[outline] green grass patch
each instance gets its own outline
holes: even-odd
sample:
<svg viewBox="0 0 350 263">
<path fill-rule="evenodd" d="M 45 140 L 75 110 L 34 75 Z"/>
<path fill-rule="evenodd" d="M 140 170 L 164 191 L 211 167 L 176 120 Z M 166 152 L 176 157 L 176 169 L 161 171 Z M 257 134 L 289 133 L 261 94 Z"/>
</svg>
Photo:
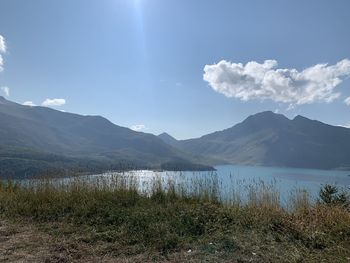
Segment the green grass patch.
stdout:
<svg viewBox="0 0 350 263">
<path fill-rule="evenodd" d="M 98 253 L 111 255 L 116 258 L 126 258 L 141 255 L 146 259 L 156 261 L 166 260 L 175 261 L 177 257 L 186 260 L 198 261 L 271 262 L 350 262 L 350 214 L 347 208 L 339 204 L 312 203 L 302 198 L 296 198 L 291 210 L 282 208 L 277 202 L 267 198 L 268 194 L 254 195 L 245 203 L 240 202 L 227 204 L 220 202 L 214 191 L 208 191 L 203 194 L 191 195 L 172 187 L 165 189 L 158 183 L 146 194 L 138 191 L 135 183 L 118 181 L 113 187 L 103 187 L 99 184 L 91 185 L 79 182 L 58 186 L 45 182 L 31 186 L 23 186 L 9 182 L 0 184 L 0 216 L 8 220 L 33 224 L 43 231 L 56 236 L 62 236 L 77 243 L 82 243 L 98 247 Z"/>
</svg>

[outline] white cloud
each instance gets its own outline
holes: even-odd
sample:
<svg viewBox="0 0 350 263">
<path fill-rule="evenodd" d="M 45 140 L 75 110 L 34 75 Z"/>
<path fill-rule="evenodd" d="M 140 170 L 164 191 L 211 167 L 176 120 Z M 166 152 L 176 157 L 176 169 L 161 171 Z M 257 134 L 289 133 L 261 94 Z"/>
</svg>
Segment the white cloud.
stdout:
<svg viewBox="0 0 350 263">
<path fill-rule="evenodd" d="M 141 131 L 146 129 L 146 126 L 143 124 L 135 124 L 137 125 L 133 125 L 129 128 L 135 131 Z"/>
<path fill-rule="evenodd" d="M 350 106 L 350 97 L 347 97 L 344 101 L 346 105 Z"/>
<path fill-rule="evenodd" d="M 338 125 L 339 127 L 350 128 L 350 123 L 348 124 L 344 124 Z"/>
<path fill-rule="evenodd" d="M 0 87 L 0 89 L 5 95 L 5 96 L 9 97 L 10 95 L 10 89 L 7 87 Z"/>
<path fill-rule="evenodd" d="M 281 69 L 277 68 L 277 60 L 265 60 L 262 64 L 252 61 L 244 65 L 241 63 L 234 63 L 223 60 L 216 64 L 205 66 L 203 78 L 216 91 L 223 94 L 228 97 L 237 98 L 244 101 L 256 99 L 262 100 L 269 99 L 278 102 L 301 105 L 302 104 L 308 104 L 316 102 L 331 102 L 339 97 L 340 93 L 333 90 L 342 82 L 342 78 L 350 75 L 350 59 L 345 59 L 333 65 L 323 64 L 318 64 L 305 69 L 302 72 L 295 69 Z"/>
<path fill-rule="evenodd" d="M 1 34 L 0 36 L 0 53 L 5 53 L 7 49 L 5 39 Z"/>
<path fill-rule="evenodd" d="M 66 100 L 64 99 L 56 99 L 58 98 L 50 99 L 49 98 L 47 99 L 46 100 L 42 102 L 42 106 L 47 106 L 45 107 L 54 106 L 61 106 L 65 104 L 66 104 Z"/>
<path fill-rule="evenodd" d="M 6 45 L 5 39 L 1 34 L 0 37 L 0 72 L 3 71 L 3 65 L 4 63 L 3 58 L 1 54 L 2 53 L 6 53 L 7 48 Z"/>
<path fill-rule="evenodd" d="M 27 106 L 32 106 L 30 107 L 36 106 L 38 106 L 31 101 L 25 101 L 25 103 L 24 101 L 22 105 Z"/>
<path fill-rule="evenodd" d="M 0 53 L 0 72 L 4 71 L 3 70 L 3 59 Z"/>
</svg>

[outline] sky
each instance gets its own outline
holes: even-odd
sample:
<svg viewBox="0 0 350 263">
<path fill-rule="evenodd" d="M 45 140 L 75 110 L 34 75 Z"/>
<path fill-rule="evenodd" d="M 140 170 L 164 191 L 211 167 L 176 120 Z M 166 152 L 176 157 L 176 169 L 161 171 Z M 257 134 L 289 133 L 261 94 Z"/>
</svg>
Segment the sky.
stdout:
<svg viewBox="0 0 350 263">
<path fill-rule="evenodd" d="M 301 1 L 276 0 L 214 1 L 200 0 L 62 0 L 58 1 L 36 0 L 0 0 L 0 94 L 10 100 L 30 106 L 37 105 L 85 115 L 101 115 L 118 125 L 145 132 L 157 134 L 167 132 L 179 139 L 198 137 L 205 134 L 230 127 L 243 120 L 249 115 L 268 110 L 284 114 L 290 118 L 301 115 L 335 125 L 350 126 L 350 0 L 317 0 Z"/>
</svg>

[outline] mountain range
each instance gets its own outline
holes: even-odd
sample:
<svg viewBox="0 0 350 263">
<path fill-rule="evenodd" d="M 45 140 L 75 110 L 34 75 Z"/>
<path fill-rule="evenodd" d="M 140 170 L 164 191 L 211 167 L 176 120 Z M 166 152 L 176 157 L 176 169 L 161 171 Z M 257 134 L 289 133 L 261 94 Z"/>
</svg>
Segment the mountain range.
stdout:
<svg viewBox="0 0 350 263">
<path fill-rule="evenodd" d="M 249 117 L 242 122 L 230 128 L 212 133 L 198 138 L 186 140 L 177 140 L 167 133 L 156 135 L 134 131 L 114 124 L 101 116 L 86 116 L 63 112 L 45 107 L 34 107 L 21 105 L 0 97 L 0 177 L 28 177 L 36 175 L 60 175 L 70 173 L 99 172 L 110 170 L 145 169 L 180 170 L 213 170 L 213 166 L 221 164 L 235 164 L 326 169 L 343 169 L 350 170 L 350 129 L 342 127 L 334 126 L 300 116 L 290 119 L 280 114 L 276 114 L 270 111 L 258 113 Z"/>
<path fill-rule="evenodd" d="M 195 139 L 183 140 L 177 140 L 168 134 L 164 134 L 158 135 L 162 140 L 170 145 L 190 154 L 204 158 L 212 165 L 225 164 L 259 165 L 270 166 L 324 169 L 350 169 L 350 129 L 342 127 L 333 126 L 301 116 L 297 116 L 291 120 L 281 114 L 276 114 L 270 111 L 266 111 L 250 116 L 242 122 L 230 128 L 212 133 Z"/>
<path fill-rule="evenodd" d="M 34 107 L 17 104 L 0 97 L 0 176 L 13 176 L 17 177 L 47 174 L 60 174 L 73 171 L 84 172 L 111 170 L 138 169 L 146 168 L 151 169 L 192 170 L 210 170 L 214 168 L 202 164 L 194 157 L 165 143 L 155 135 L 139 132 L 123 127 L 117 126 L 101 116 L 86 116 L 58 111 L 45 107 Z"/>
</svg>

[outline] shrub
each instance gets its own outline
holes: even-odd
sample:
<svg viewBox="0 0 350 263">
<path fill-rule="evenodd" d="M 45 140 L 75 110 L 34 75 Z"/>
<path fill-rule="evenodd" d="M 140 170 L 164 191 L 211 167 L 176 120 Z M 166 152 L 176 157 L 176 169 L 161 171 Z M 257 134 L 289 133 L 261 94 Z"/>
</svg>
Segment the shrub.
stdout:
<svg viewBox="0 0 350 263">
<path fill-rule="evenodd" d="M 333 185 L 326 184 L 320 189 L 319 196 L 319 202 L 326 205 L 338 205 L 342 206 L 349 207 L 349 198 L 348 194 L 344 191 L 340 191 L 338 187 Z"/>
</svg>

